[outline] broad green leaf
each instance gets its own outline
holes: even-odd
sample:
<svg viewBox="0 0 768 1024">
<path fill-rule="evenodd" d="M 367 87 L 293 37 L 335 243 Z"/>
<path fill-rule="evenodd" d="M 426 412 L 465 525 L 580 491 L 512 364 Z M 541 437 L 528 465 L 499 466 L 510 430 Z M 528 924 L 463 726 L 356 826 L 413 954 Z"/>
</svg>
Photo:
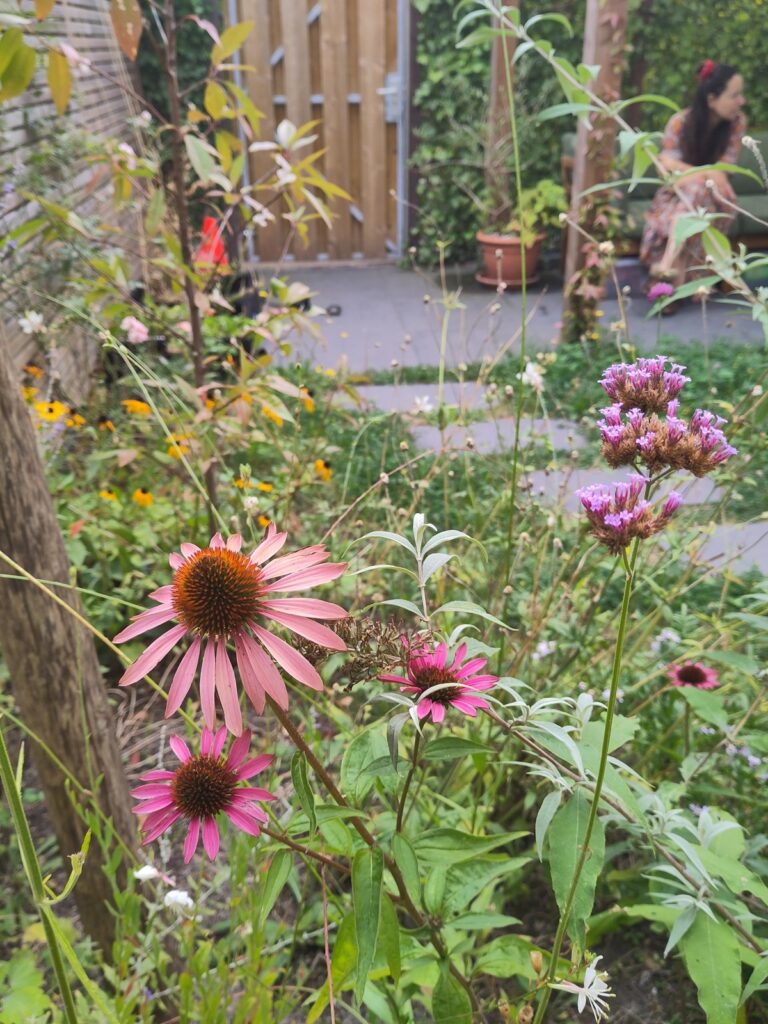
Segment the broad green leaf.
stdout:
<svg viewBox="0 0 768 1024">
<path fill-rule="evenodd" d="M 190 162 L 197 176 L 201 182 L 207 182 L 216 171 L 218 167 L 217 161 L 211 152 L 209 146 L 196 136 L 191 134 L 185 134 L 184 139 L 185 145 Z"/>
<path fill-rule="evenodd" d="M 423 611 L 413 602 L 405 599 L 393 598 L 384 600 L 379 604 L 397 607 L 414 615 L 420 619 L 424 619 Z"/>
<path fill-rule="evenodd" d="M 355 801 L 362 800 L 374 784 L 375 777 L 364 774 L 364 769 L 379 758 L 388 756 L 389 752 L 387 741 L 380 731 L 381 726 L 377 724 L 358 734 L 347 746 L 342 759 L 340 777 L 341 790 L 346 794 L 350 794 Z"/>
<path fill-rule="evenodd" d="M 746 1002 L 763 984 L 768 976 L 768 957 L 763 957 L 753 970 L 741 996 L 740 1005 Z"/>
<path fill-rule="evenodd" d="M 69 63 L 64 54 L 55 49 L 49 49 L 48 56 L 47 79 L 52 98 L 59 114 L 63 114 L 67 107 L 71 93 L 72 79 Z"/>
<path fill-rule="evenodd" d="M 726 235 L 712 225 L 710 225 L 702 235 L 702 243 L 706 254 L 711 256 L 715 259 L 730 259 L 731 253 L 730 243 Z"/>
<path fill-rule="evenodd" d="M 456 979 L 451 975 L 446 964 L 442 964 L 440 976 L 432 994 L 432 1018 L 435 1024 L 472 1024 L 472 1008 L 469 995 Z"/>
<path fill-rule="evenodd" d="M 576 791 L 554 817 L 549 830 L 549 861 L 554 892 L 562 914 L 581 851 L 584 845 L 591 801 L 581 792 Z M 572 942 L 583 950 L 585 946 L 586 922 L 593 909 L 596 884 L 604 861 L 605 849 L 604 830 L 599 818 L 595 819 L 589 850 L 583 865 L 576 889 L 567 930 Z"/>
<path fill-rule="evenodd" d="M 682 214 L 676 219 L 674 227 L 674 240 L 677 246 L 695 235 L 703 233 L 710 225 L 711 221 L 710 217 L 696 214 Z"/>
<path fill-rule="evenodd" d="M 475 835 L 451 828 L 437 828 L 428 830 L 415 839 L 414 846 L 419 860 L 426 864 L 436 864 L 457 863 L 463 860 L 474 858 L 529 834 L 527 831 L 522 831 L 482 836 Z"/>
<path fill-rule="evenodd" d="M 446 887 L 446 873 L 443 866 L 435 866 L 428 874 L 424 884 L 423 891 L 424 905 L 427 911 L 433 915 L 441 915 L 442 908 Z"/>
<path fill-rule="evenodd" d="M 476 966 L 477 972 L 499 978 L 508 978 L 519 976 L 532 980 L 536 977 L 530 958 L 531 951 L 536 948 L 531 941 L 517 935 L 512 934 L 499 937 L 480 949 Z"/>
<path fill-rule="evenodd" d="M 262 928 L 268 915 L 274 906 L 287 880 L 293 865 L 293 854 L 288 850 L 278 850 L 272 857 L 271 861 L 262 885 L 261 898 L 259 906 L 259 928 Z"/>
<path fill-rule="evenodd" d="M 399 535 L 388 531 L 372 531 L 360 538 L 361 541 L 371 538 L 383 539 L 395 543 L 409 551 L 416 558 L 416 550 L 411 542 Z"/>
<path fill-rule="evenodd" d="M 444 761 L 458 758 L 473 754 L 488 754 L 493 752 L 490 748 L 477 742 L 457 737 L 442 737 L 430 742 L 423 750 L 422 757 L 428 761 Z"/>
<path fill-rule="evenodd" d="M 421 889 L 418 860 L 415 852 L 409 840 L 401 834 L 397 834 L 393 837 L 392 846 L 392 853 L 395 861 L 403 877 L 409 895 L 416 905 L 420 904 L 421 896 Z"/>
<path fill-rule="evenodd" d="M 697 847 L 697 853 L 704 867 L 709 873 L 722 879 L 736 896 L 748 891 L 760 900 L 768 908 L 768 887 L 761 881 L 759 877 L 741 862 L 719 854 L 708 848 Z"/>
<path fill-rule="evenodd" d="M 2 80 L 4 73 L 12 58 L 23 42 L 23 32 L 16 28 L 12 28 L 5 31 L 0 36 L 0 82 Z"/>
<path fill-rule="evenodd" d="M 431 537 L 422 547 L 422 556 L 426 556 L 429 552 L 447 542 L 457 539 L 461 539 L 472 540 L 465 532 L 454 530 L 447 530 L 438 533 Z"/>
<path fill-rule="evenodd" d="M 254 21 L 244 21 L 228 27 L 221 35 L 219 43 L 214 45 L 211 54 L 211 60 L 214 65 L 219 65 L 241 47 L 251 32 L 254 26 Z"/>
<path fill-rule="evenodd" d="M 137 0 L 112 0 L 110 10 L 113 27 L 121 50 L 129 60 L 133 61 L 136 57 L 143 26 L 142 13 Z"/>
<path fill-rule="evenodd" d="M 423 583 L 428 580 L 454 557 L 451 553 L 437 552 L 427 556 L 422 565 L 421 575 Z"/>
<path fill-rule="evenodd" d="M 520 919 L 507 915 L 488 912 L 469 912 L 444 923 L 446 927 L 472 931 L 479 930 L 487 930 L 499 928 L 507 928 L 520 923 Z"/>
<path fill-rule="evenodd" d="M 381 899 L 380 918 L 378 942 L 389 968 L 390 973 L 395 983 L 399 983 L 401 971 L 400 936 L 400 928 L 395 909 L 387 893 L 382 888 Z"/>
<path fill-rule="evenodd" d="M 633 738 L 640 725 L 640 720 L 616 714 L 613 719 L 609 747 L 609 754 L 613 752 Z M 604 734 L 604 721 L 589 721 L 582 730 L 582 740 L 599 750 L 602 746 Z"/>
<path fill-rule="evenodd" d="M 309 784 L 306 756 L 302 751 L 298 750 L 294 753 L 291 763 L 291 776 L 293 785 L 302 807 L 308 818 L 310 834 L 314 834 L 317 824 L 314 795 Z"/>
<path fill-rule="evenodd" d="M 10 1023 L 37 1019 L 53 1006 L 44 990 L 45 982 L 43 974 L 37 967 L 32 952 L 23 949 L 14 953 L 9 963 L 0 965 L 0 1021 Z"/>
<path fill-rule="evenodd" d="M 756 674 L 762 667 L 756 660 L 746 655 L 734 651 L 707 651 L 705 655 L 707 660 L 733 668 L 740 670 L 747 674 L 752 675 Z"/>
<path fill-rule="evenodd" d="M 331 961 L 331 974 L 334 992 L 339 992 L 347 981 L 353 974 L 357 959 L 357 950 L 354 915 L 349 914 L 343 920 L 339 928 L 334 945 Z M 315 1024 L 320 1018 L 329 1002 L 328 982 L 326 980 L 319 992 L 316 1000 L 306 1019 L 306 1024 Z"/>
<path fill-rule="evenodd" d="M 492 885 L 502 877 L 512 872 L 520 870 L 532 860 L 529 856 L 510 857 L 503 855 L 490 855 L 461 863 L 448 869 L 446 892 L 444 907 L 446 914 L 459 914 L 465 911 L 471 902 L 487 887 Z"/>
<path fill-rule="evenodd" d="M 153 237 L 162 223 L 166 212 L 166 202 L 164 192 L 162 188 L 158 188 L 153 191 L 149 202 L 147 206 L 147 210 L 145 218 L 145 225 L 148 236 Z"/>
<path fill-rule="evenodd" d="M 697 987 L 699 1004 L 706 1014 L 708 1024 L 735 1024 L 741 995 L 741 960 L 739 952 L 739 944 L 734 931 L 725 923 L 713 920 L 703 912 L 699 912 L 693 924 L 678 944 L 689 974 Z"/>
<path fill-rule="evenodd" d="M 35 51 L 22 41 L 14 47 L 1 76 L 2 86 L 0 90 L 0 102 L 19 96 L 26 90 L 30 83 L 34 74 L 36 62 Z"/>
<path fill-rule="evenodd" d="M 679 693 L 699 718 L 725 731 L 728 727 L 728 717 L 725 707 L 724 697 L 720 694 L 712 691 L 704 691 L 691 686 L 679 687 Z"/>
<path fill-rule="evenodd" d="M 380 848 L 375 847 L 359 850 L 355 856 L 352 867 L 352 891 L 357 947 L 355 997 L 357 1004 L 361 1002 L 370 969 L 374 959 L 379 928 L 383 874 L 383 854 Z"/>
<path fill-rule="evenodd" d="M 215 121 L 220 120 L 228 103 L 228 97 L 223 87 L 216 82 L 211 81 L 207 83 L 204 93 L 203 102 L 206 110 Z"/>
</svg>

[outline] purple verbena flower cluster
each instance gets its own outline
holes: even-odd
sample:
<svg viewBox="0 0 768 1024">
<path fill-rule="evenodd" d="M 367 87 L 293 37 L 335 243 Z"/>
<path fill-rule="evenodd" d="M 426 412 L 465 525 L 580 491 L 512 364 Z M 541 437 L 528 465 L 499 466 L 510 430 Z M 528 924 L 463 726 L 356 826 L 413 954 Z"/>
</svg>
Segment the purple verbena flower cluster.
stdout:
<svg viewBox="0 0 768 1024">
<path fill-rule="evenodd" d="M 576 492 L 585 510 L 594 536 L 608 547 L 612 553 L 618 554 L 635 539 L 645 539 L 660 531 L 681 504 L 682 498 L 674 492 L 670 493 L 659 514 L 654 514 L 652 503 L 641 496 L 648 481 L 641 475 L 632 475 L 627 482 L 616 483 L 610 488 L 603 485 L 591 485 Z"/>
<path fill-rule="evenodd" d="M 678 416 L 678 399 L 668 402 L 664 418 L 656 412 L 646 413 L 636 406 L 624 412 L 622 405 L 618 402 L 602 410 L 602 418 L 598 423 L 602 439 L 602 454 L 610 466 L 632 465 L 639 461 L 643 462 L 652 476 L 666 468 L 688 471 L 698 477 L 704 476 L 737 452 L 728 442 L 721 428 L 726 421 L 705 410 L 697 409 L 689 424 Z"/>
<path fill-rule="evenodd" d="M 651 286 L 646 294 L 649 301 L 654 302 L 659 299 L 673 295 L 676 289 L 668 282 L 658 281 Z"/>
<path fill-rule="evenodd" d="M 666 368 L 668 357 L 662 355 L 650 358 L 639 358 L 635 364 L 615 364 L 607 368 L 599 382 L 612 402 L 619 404 L 624 411 L 637 407 L 644 412 L 661 412 L 667 407 L 668 403 L 677 397 L 684 386 L 691 379 L 683 374 L 685 367 L 672 363 Z"/>
</svg>

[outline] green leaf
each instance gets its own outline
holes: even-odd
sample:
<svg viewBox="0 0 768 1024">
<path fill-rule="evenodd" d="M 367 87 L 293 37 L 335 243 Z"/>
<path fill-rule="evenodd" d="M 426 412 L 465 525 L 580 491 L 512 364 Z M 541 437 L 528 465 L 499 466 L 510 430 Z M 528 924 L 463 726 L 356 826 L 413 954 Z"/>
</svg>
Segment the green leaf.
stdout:
<svg viewBox="0 0 768 1024">
<path fill-rule="evenodd" d="M 213 47 L 211 54 L 211 60 L 214 65 L 218 65 L 237 51 L 245 41 L 251 32 L 255 23 L 251 21 L 244 21 L 228 27 L 221 35 L 220 42 Z"/>
<path fill-rule="evenodd" d="M 35 51 L 21 40 L 18 45 L 14 45 L 1 77 L 0 102 L 19 96 L 26 90 L 30 83 L 34 74 L 36 62 Z M 14 32 L 19 30 L 9 30 Z M 11 33 L 5 33 L 6 36 Z"/>
<path fill-rule="evenodd" d="M 702 654 L 708 661 L 712 661 L 718 664 L 737 669 L 749 675 L 755 675 L 761 668 L 760 664 L 754 659 L 746 655 L 737 652 L 725 651 L 708 651 Z"/>
<path fill-rule="evenodd" d="M 334 992 L 339 992 L 354 972 L 357 959 L 357 950 L 354 915 L 349 914 L 343 920 L 339 928 L 333 950 L 331 966 L 331 974 Z M 306 1024 L 314 1024 L 319 1020 L 329 1001 L 328 981 L 326 980 L 319 992 L 316 1000 L 306 1019 Z"/>
<path fill-rule="evenodd" d="M 545 838 L 553 817 L 559 808 L 562 798 L 562 794 L 558 789 L 547 794 L 541 804 L 536 818 L 535 829 L 535 840 L 538 857 L 540 861 L 543 859 L 543 851 Z"/>
<path fill-rule="evenodd" d="M 549 861 L 554 891 L 559 908 L 562 913 L 586 836 L 587 823 L 590 811 L 590 801 L 582 792 L 576 791 L 554 817 L 549 830 Z M 590 848 L 581 872 L 575 893 L 567 931 L 573 943 L 584 949 L 586 936 L 586 922 L 592 911 L 597 880 L 604 860 L 605 850 L 604 830 L 599 818 L 596 818 L 590 843 Z"/>
<path fill-rule="evenodd" d="M 383 854 L 380 848 L 375 847 L 359 850 L 354 858 L 352 868 L 352 892 L 357 945 L 355 995 L 356 1003 L 360 1004 L 368 977 L 368 972 L 374 960 L 379 926 L 382 891 L 383 869 Z"/>
<path fill-rule="evenodd" d="M 392 846 L 392 854 L 405 882 L 408 894 L 417 906 L 421 899 L 421 887 L 418 860 L 415 852 L 409 840 L 401 834 L 397 834 L 393 837 Z"/>
<path fill-rule="evenodd" d="M 768 957 L 763 957 L 753 970 L 741 996 L 740 1005 L 744 1004 L 757 990 L 768 977 Z"/>
<path fill-rule="evenodd" d="M 444 922 L 446 927 L 469 931 L 480 930 L 488 930 L 498 928 L 508 928 L 521 922 L 518 918 L 503 914 L 486 912 L 468 912 L 452 920 Z"/>
<path fill-rule="evenodd" d="M 362 800 L 374 784 L 376 778 L 364 773 L 364 769 L 379 758 L 388 756 L 389 750 L 385 737 L 381 733 L 378 724 L 358 734 L 347 747 L 342 758 L 340 777 L 341 792 L 351 795 L 356 802 Z"/>
<path fill-rule="evenodd" d="M 63 114 L 67 108 L 71 92 L 72 78 L 68 60 L 61 52 L 55 49 L 50 49 L 48 55 L 47 79 L 52 98 L 59 114 Z"/>
<path fill-rule="evenodd" d="M 480 949 L 476 965 L 477 972 L 499 978 L 508 978 L 519 976 L 532 980 L 536 977 L 535 972 L 530 960 L 530 952 L 537 947 L 531 942 L 517 935 L 512 934 L 499 937 Z"/>
<path fill-rule="evenodd" d="M 203 103 L 206 110 L 215 121 L 220 120 L 228 103 L 228 97 L 223 87 L 216 82 L 208 82 L 204 92 Z"/>
<path fill-rule="evenodd" d="M 443 544 L 456 539 L 461 539 L 472 540 L 465 532 L 454 530 L 447 530 L 438 533 L 433 536 L 424 544 L 421 552 L 422 556 L 426 556 L 429 552 Z"/>
<path fill-rule="evenodd" d="M 52 1004 L 44 990 L 44 977 L 42 972 L 37 968 L 33 954 L 28 950 L 19 950 L 14 954 L 9 963 L 0 965 L 0 981 L 4 995 L 0 999 L 0 1020 L 9 1024 L 35 1019 L 51 1008 Z M 3 976 L 7 967 L 7 977 Z"/>
<path fill-rule="evenodd" d="M 430 914 L 443 916 L 441 914 L 446 887 L 446 873 L 443 866 L 435 866 L 428 874 L 425 881 L 423 891 L 424 906 Z"/>
<path fill-rule="evenodd" d="M 768 887 L 761 881 L 759 877 L 741 862 L 718 854 L 711 849 L 697 847 L 696 851 L 705 869 L 712 874 L 722 879 L 735 895 L 739 895 L 745 892 L 749 892 L 762 901 L 764 905 L 768 908 Z"/>
<path fill-rule="evenodd" d="M 735 1024 L 741 995 L 741 961 L 738 941 L 734 932 L 726 923 L 713 920 L 705 912 L 699 912 L 696 919 L 679 944 L 689 975 L 697 987 L 699 1004 L 706 1014 L 708 1024 Z"/>
<path fill-rule="evenodd" d="M 447 876 L 446 896 L 443 902 L 445 912 L 457 914 L 464 912 L 469 904 L 485 889 L 509 873 L 520 870 L 532 860 L 529 856 L 511 857 L 503 855 L 490 855 L 461 863 L 448 869 Z"/>
<path fill-rule="evenodd" d="M 3 32 L 0 36 L 0 82 L 12 58 L 23 42 L 23 35 L 22 31 L 16 28 L 12 28 Z"/>
<path fill-rule="evenodd" d="M 358 540 L 360 541 L 372 538 L 377 538 L 386 540 L 396 544 L 408 550 L 416 558 L 416 550 L 409 540 L 399 535 L 388 531 L 373 531 L 366 534 Z"/>
<path fill-rule="evenodd" d="M 153 191 L 149 202 L 147 206 L 147 210 L 145 218 L 145 225 L 147 233 L 150 237 L 153 237 L 162 223 L 166 213 L 166 202 L 164 192 L 162 188 L 158 188 Z"/>
<path fill-rule="evenodd" d="M 314 834 L 317 824 L 314 795 L 309 784 L 306 756 L 302 751 L 298 750 L 294 753 L 291 763 L 291 776 L 294 787 L 302 807 L 308 818 L 310 834 Z"/>
<path fill-rule="evenodd" d="M 724 697 L 720 694 L 712 691 L 704 691 L 691 686 L 683 686 L 679 691 L 681 695 L 698 717 L 704 721 L 714 725 L 723 730 L 728 729 L 728 717 L 725 707 Z"/>
<path fill-rule="evenodd" d="M 414 846 L 419 860 L 426 864 L 437 864 L 444 865 L 451 862 L 455 863 L 479 856 L 492 850 L 529 834 L 527 831 L 522 831 L 483 836 L 475 835 L 451 828 L 435 828 L 422 833 L 415 841 Z"/>
<path fill-rule="evenodd" d="M 136 57 L 143 26 L 142 13 L 137 0 L 112 0 L 110 10 L 113 27 L 121 50 L 129 60 L 133 61 Z"/>
<path fill-rule="evenodd" d="M 208 145 L 195 135 L 187 134 L 183 137 L 190 162 L 197 176 L 201 182 L 207 182 L 217 170 L 218 164 Z"/>
<path fill-rule="evenodd" d="M 432 741 L 424 748 L 422 756 L 426 761 L 439 761 L 450 760 L 474 754 L 488 754 L 493 752 L 490 748 L 480 743 L 457 737 L 442 737 Z"/>
<path fill-rule="evenodd" d="M 379 602 L 379 604 L 397 607 L 414 615 L 420 619 L 425 619 L 423 612 L 414 602 L 405 599 L 393 598 Z"/>
<path fill-rule="evenodd" d="M 378 942 L 388 965 L 390 973 L 395 983 L 399 983 L 401 972 L 400 931 L 399 925 L 395 909 L 388 895 L 382 890 L 381 897 L 380 920 Z"/>
<path fill-rule="evenodd" d="M 432 995 L 432 1017 L 435 1024 L 472 1024 L 472 1007 L 468 993 L 450 973 L 447 964 L 441 964 L 441 973 Z"/>
<path fill-rule="evenodd" d="M 459 612 L 463 614 L 477 615 L 507 630 L 513 630 L 510 626 L 488 612 L 480 606 L 473 602 L 457 600 L 453 600 L 446 603 L 437 608 L 433 614 L 447 613 L 452 612 Z"/>
<path fill-rule="evenodd" d="M 267 917 L 274 906 L 290 874 L 293 863 L 293 856 L 290 851 L 281 849 L 274 854 L 263 882 L 258 914 L 258 924 L 259 930 L 263 927 Z"/>
</svg>

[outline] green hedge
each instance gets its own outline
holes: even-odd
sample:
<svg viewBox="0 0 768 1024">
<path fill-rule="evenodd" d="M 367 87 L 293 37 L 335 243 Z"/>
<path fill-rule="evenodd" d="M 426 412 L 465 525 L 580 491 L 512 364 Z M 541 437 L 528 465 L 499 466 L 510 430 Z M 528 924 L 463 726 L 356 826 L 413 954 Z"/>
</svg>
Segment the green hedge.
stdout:
<svg viewBox="0 0 768 1024">
<path fill-rule="evenodd" d="M 463 262 L 476 256 L 475 231 L 482 226 L 482 215 L 466 191 L 482 193 L 483 125 L 487 110 L 489 75 L 489 49 L 458 50 L 455 46 L 460 0 L 412 0 L 420 16 L 417 28 L 417 60 L 421 76 L 414 94 L 416 146 L 410 161 L 418 173 L 415 222 L 412 239 L 418 263 L 432 266 L 437 260 L 437 241 L 449 242 L 448 261 Z M 745 77 L 748 121 L 753 128 L 768 126 L 768 90 L 764 89 L 767 67 L 764 41 L 768 38 L 768 0 L 735 0 L 718 5 L 709 0 L 630 0 L 628 65 L 642 58 L 648 62 L 641 91 L 665 94 L 681 105 L 686 105 L 694 89 L 696 68 L 705 57 L 738 66 Z M 519 62 L 516 73 L 518 116 L 525 185 L 543 177 L 560 178 L 560 136 L 572 127 L 572 120 L 563 118 L 534 125 L 535 112 L 563 99 L 549 67 L 535 54 L 527 54 Z M 573 61 L 580 61 L 585 0 L 521 3 L 523 18 L 546 11 L 561 13 L 569 19 L 576 33 L 573 39 L 554 21 L 538 26 L 559 52 Z M 645 105 L 639 116 L 644 128 L 662 128 L 668 115 L 667 108 Z"/>
</svg>

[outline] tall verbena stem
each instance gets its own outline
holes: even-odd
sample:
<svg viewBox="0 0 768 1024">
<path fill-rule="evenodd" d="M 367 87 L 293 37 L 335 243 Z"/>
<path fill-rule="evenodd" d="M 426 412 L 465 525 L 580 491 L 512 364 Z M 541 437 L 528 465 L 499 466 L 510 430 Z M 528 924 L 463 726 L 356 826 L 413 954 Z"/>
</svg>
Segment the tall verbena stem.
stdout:
<svg viewBox="0 0 768 1024">
<path fill-rule="evenodd" d="M 64 964 L 64 958 L 51 921 L 53 914 L 47 902 L 47 895 L 39 862 L 24 809 L 19 788 L 7 748 L 2 728 L 0 728 L 0 781 L 8 803 L 19 844 L 23 866 L 44 930 L 52 964 L 62 998 L 64 1018 L 67 1024 L 77 1024 L 78 1019 Z"/>
<path fill-rule="evenodd" d="M 590 844 L 600 802 L 609 755 L 612 725 L 615 713 L 616 699 L 621 670 L 624 644 L 629 615 L 629 608 L 639 544 L 639 540 L 635 540 L 631 557 L 627 557 L 626 548 L 622 553 L 625 570 L 625 582 L 612 668 L 603 739 L 597 776 L 585 834 L 556 933 L 546 979 L 547 986 L 555 980 L 560 954 L 581 874 L 590 852 Z M 532 1024 L 541 1024 L 551 995 L 551 988 L 545 987 Z"/>
</svg>

